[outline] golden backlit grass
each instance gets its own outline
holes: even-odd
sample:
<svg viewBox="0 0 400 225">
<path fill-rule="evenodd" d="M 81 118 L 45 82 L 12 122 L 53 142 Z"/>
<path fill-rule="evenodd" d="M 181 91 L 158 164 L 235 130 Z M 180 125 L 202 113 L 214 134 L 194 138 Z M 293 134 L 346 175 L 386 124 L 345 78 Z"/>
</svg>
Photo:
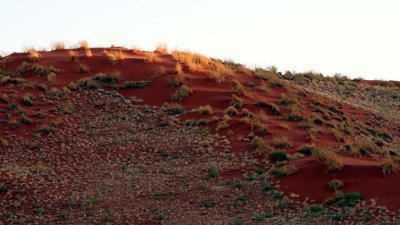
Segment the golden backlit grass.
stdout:
<svg viewBox="0 0 400 225">
<path fill-rule="evenodd" d="M 156 48 L 156 52 L 160 54 L 167 54 L 168 52 L 168 48 L 166 44 L 165 44 L 159 43 L 161 44 L 158 44 Z"/>
<path fill-rule="evenodd" d="M 78 52 L 74 50 L 69 50 L 68 52 L 68 56 L 66 60 L 68 62 L 78 62 L 79 60 Z"/>
<path fill-rule="evenodd" d="M 35 62 L 38 62 L 41 56 L 39 52 L 34 49 L 36 48 L 30 47 L 26 48 L 25 47 L 25 51 L 28 55 L 31 60 Z"/>
<path fill-rule="evenodd" d="M 64 50 L 65 48 L 65 44 L 62 42 L 57 42 L 53 44 L 53 50 Z"/>
<path fill-rule="evenodd" d="M 335 173 L 336 172 L 340 172 L 343 167 L 343 163 L 338 155 L 332 150 L 325 148 L 316 148 L 314 149 L 313 149 L 312 153 L 314 160 L 318 162 L 322 161 L 326 162 L 325 163 L 328 167 L 328 171 L 331 172 Z"/>
<path fill-rule="evenodd" d="M 86 49 L 90 49 L 90 47 L 87 41 L 85 40 L 81 40 L 79 43 L 80 48 L 88 50 Z"/>
<path fill-rule="evenodd" d="M 119 63 L 119 62 L 124 60 L 127 56 L 124 52 L 120 50 L 118 51 L 114 50 L 110 50 L 110 51 L 105 50 L 104 49 L 103 54 L 108 57 L 108 60 L 112 63 L 110 64 L 115 65 Z"/>
<path fill-rule="evenodd" d="M 149 63 L 153 63 L 160 62 L 160 60 L 157 54 L 158 53 L 152 52 L 144 52 L 145 57 L 146 57 L 145 61 Z"/>
<path fill-rule="evenodd" d="M 382 169 L 383 174 L 386 175 L 397 173 L 399 172 L 400 168 L 399 164 L 392 158 L 394 157 L 386 157 L 380 160 L 380 165 Z"/>
</svg>

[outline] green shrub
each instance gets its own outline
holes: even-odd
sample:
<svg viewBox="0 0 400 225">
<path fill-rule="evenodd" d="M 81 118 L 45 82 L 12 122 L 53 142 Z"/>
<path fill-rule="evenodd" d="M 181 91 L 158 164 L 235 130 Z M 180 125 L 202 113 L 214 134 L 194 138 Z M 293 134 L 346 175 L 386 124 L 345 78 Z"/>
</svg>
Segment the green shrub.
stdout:
<svg viewBox="0 0 400 225">
<path fill-rule="evenodd" d="M 119 90 L 124 89 L 142 89 L 142 88 L 151 86 L 154 83 L 151 81 L 139 81 L 137 82 L 127 81 L 122 84 L 116 84 L 112 85 L 112 88 Z"/>
<path fill-rule="evenodd" d="M 283 151 L 278 151 L 271 153 L 270 156 L 271 159 L 277 161 L 284 161 L 288 159 L 287 156 L 287 154 Z"/>
<path fill-rule="evenodd" d="M 265 192 L 272 190 L 274 188 L 273 185 L 267 182 L 268 183 L 264 183 L 262 186 L 262 191 Z"/>
<path fill-rule="evenodd" d="M 313 205 L 309 208 L 308 215 L 309 216 L 315 218 L 320 216 L 324 214 L 325 210 L 321 205 Z"/>
<path fill-rule="evenodd" d="M 275 193 L 273 197 L 275 198 L 273 199 L 279 199 L 283 198 L 284 194 L 283 192 L 278 191 L 276 192 Z"/>
</svg>

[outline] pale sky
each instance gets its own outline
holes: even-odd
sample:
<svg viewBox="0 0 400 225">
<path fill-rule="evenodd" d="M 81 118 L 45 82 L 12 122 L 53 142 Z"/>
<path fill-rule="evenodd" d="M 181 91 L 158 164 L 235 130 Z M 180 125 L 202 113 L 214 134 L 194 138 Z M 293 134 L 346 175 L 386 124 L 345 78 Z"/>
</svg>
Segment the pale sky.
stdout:
<svg viewBox="0 0 400 225">
<path fill-rule="evenodd" d="M 256 66 L 266 67 L 272 65 L 277 66 L 279 71 L 293 70 L 298 71 L 314 70 L 329 75 L 339 73 L 353 77 L 361 77 L 372 79 L 400 80 L 400 0 L 237 0 L 115 0 L 111 1 L 95 0 L 1 0 L 0 14 L 2 19 L 0 42 L 0 52 L 9 53 L 22 50 L 23 46 L 50 47 L 55 41 L 62 41 L 70 46 L 85 38 L 92 46 L 108 46 L 112 44 L 129 47 L 135 44 L 146 50 L 153 50 L 158 43 L 165 43 L 169 46 L 201 53 L 207 56 L 234 60 L 251 67 Z"/>
</svg>

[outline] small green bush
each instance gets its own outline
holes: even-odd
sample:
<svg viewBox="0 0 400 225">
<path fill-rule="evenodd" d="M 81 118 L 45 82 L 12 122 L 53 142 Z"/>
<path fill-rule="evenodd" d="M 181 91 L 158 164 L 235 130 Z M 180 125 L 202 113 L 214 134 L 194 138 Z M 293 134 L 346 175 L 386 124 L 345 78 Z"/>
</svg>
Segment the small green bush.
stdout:
<svg viewBox="0 0 400 225">
<path fill-rule="evenodd" d="M 272 153 L 271 152 L 270 157 L 271 159 L 277 161 L 284 161 L 288 159 L 287 154 L 283 151 L 277 151 Z"/>
</svg>

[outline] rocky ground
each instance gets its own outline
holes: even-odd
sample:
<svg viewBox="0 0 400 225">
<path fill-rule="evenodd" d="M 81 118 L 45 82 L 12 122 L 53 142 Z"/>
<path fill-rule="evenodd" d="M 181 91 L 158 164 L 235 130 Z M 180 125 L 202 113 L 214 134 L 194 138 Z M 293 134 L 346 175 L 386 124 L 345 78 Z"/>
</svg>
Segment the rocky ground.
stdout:
<svg viewBox="0 0 400 225">
<path fill-rule="evenodd" d="M 0 204 L 2 213 L 0 224 L 238 224 L 399 224 L 400 217 L 382 208 L 376 207 L 369 202 L 362 202 L 351 208 L 343 208 L 332 206 L 324 206 L 318 210 L 312 210 L 313 202 L 300 201 L 294 193 L 279 193 L 279 184 L 267 172 L 272 163 L 259 160 L 249 152 L 240 154 L 232 154 L 229 138 L 212 133 L 207 127 L 185 126 L 178 117 L 165 114 L 165 108 L 137 104 L 135 99 L 126 99 L 114 92 L 80 90 L 70 94 L 68 98 L 74 107 L 72 114 L 60 115 L 58 122 L 33 137 L 14 136 L 7 147 L 0 147 Z"/>
</svg>

